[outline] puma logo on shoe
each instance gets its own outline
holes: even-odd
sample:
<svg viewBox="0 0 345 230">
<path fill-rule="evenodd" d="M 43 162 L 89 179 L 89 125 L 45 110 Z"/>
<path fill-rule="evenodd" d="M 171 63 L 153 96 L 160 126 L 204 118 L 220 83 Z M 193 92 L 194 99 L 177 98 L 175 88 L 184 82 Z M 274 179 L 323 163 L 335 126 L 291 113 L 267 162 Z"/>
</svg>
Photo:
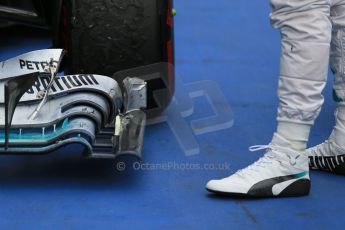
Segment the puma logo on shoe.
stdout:
<svg viewBox="0 0 345 230">
<path fill-rule="evenodd" d="M 282 195 L 287 196 L 290 194 L 294 196 L 299 195 L 305 195 L 306 191 L 309 191 L 310 185 L 310 181 L 306 178 L 302 178 L 309 174 L 306 172 L 302 172 L 302 173 L 291 175 L 277 177 L 268 179 L 261 181 L 256 184 L 252 186 L 248 192 L 248 195 L 252 196 L 256 196 L 260 194 L 260 196 L 265 196 L 269 197 Z"/>
</svg>

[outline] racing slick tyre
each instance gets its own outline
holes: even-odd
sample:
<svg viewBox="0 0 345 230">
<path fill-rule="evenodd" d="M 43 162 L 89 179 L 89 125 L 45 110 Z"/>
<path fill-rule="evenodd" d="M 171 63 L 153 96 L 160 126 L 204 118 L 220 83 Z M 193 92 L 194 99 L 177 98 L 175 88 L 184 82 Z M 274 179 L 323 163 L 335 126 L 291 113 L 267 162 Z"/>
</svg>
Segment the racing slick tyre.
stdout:
<svg viewBox="0 0 345 230">
<path fill-rule="evenodd" d="M 159 78 L 155 78 L 148 81 L 148 113 L 149 117 L 157 116 L 169 103 L 174 91 L 174 66 L 173 21 L 173 15 L 172 0 L 64 0 L 61 7 L 62 13 L 60 23 L 58 44 L 55 45 L 68 51 L 64 65 L 65 74 L 82 73 L 95 73 L 110 76 L 119 71 L 128 69 L 162 62 L 169 63 Z M 162 102 L 157 103 L 153 96 L 153 92 L 161 89 L 167 89 Z"/>
</svg>

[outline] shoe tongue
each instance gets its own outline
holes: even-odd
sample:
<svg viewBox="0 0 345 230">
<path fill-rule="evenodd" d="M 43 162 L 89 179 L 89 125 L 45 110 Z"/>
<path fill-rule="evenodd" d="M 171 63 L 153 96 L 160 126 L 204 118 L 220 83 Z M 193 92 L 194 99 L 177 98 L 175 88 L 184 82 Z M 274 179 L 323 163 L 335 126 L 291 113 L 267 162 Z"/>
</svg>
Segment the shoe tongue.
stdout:
<svg viewBox="0 0 345 230">
<path fill-rule="evenodd" d="M 292 149 L 291 143 L 285 138 L 277 133 L 274 133 L 273 138 L 271 142 L 272 145 L 281 147 L 288 148 Z"/>
<path fill-rule="evenodd" d="M 274 133 L 273 140 L 272 138 L 271 145 L 273 146 L 277 146 L 278 148 L 278 152 L 283 152 L 286 154 L 291 155 L 289 156 L 295 155 L 297 155 L 296 156 L 300 154 L 298 151 L 293 148 L 291 144 L 288 140 L 277 133 Z M 281 150 L 279 148 L 280 146 Z M 277 152 L 276 150 L 275 152 Z"/>
</svg>

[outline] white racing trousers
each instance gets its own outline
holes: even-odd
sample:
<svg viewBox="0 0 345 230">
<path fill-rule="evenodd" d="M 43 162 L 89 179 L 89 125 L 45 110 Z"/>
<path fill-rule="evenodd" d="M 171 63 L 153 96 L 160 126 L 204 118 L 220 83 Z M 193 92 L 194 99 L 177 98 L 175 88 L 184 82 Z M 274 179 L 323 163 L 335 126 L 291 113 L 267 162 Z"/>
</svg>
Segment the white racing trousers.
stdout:
<svg viewBox="0 0 345 230">
<path fill-rule="evenodd" d="M 280 101 L 280 105 L 278 113 L 278 120 L 283 120 L 294 121 L 298 123 L 305 123 L 312 124 L 318 115 L 324 100 L 322 93 L 326 83 L 329 63 L 335 75 L 334 85 L 335 97 L 337 101 L 345 101 L 345 0 L 270 0 L 272 8 L 272 12 L 270 16 L 273 28 L 281 29 L 281 68 L 278 93 Z"/>
<path fill-rule="evenodd" d="M 278 94 L 280 101 L 280 105 L 278 111 L 278 122 L 286 122 L 298 124 L 312 125 L 319 114 L 324 100 L 322 95 L 322 91 L 326 85 L 329 62 L 335 76 L 334 85 L 334 96 L 337 102 L 341 104 L 345 103 L 345 0 L 270 0 L 272 11 L 270 18 L 273 27 L 281 30 L 281 61 Z"/>
</svg>

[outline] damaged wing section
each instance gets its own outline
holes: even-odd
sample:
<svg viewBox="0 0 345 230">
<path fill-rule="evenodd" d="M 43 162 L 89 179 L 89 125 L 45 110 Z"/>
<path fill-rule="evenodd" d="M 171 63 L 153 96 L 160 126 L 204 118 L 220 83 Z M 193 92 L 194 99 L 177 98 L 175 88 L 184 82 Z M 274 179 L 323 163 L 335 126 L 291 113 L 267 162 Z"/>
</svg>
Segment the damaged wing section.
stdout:
<svg viewBox="0 0 345 230">
<path fill-rule="evenodd" d="M 69 144 L 79 144 L 84 146 L 84 156 L 94 158 L 115 158 L 121 155 L 131 155 L 137 157 L 140 161 L 147 115 L 144 111 L 147 105 L 147 86 L 145 81 L 135 77 L 125 79 L 119 83 L 110 77 L 93 74 L 86 74 L 62 76 L 56 76 L 63 54 L 63 50 L 54 49 L 34 51 L 0 63 L 0 154 L 46 154 Z"/>
</svg>

